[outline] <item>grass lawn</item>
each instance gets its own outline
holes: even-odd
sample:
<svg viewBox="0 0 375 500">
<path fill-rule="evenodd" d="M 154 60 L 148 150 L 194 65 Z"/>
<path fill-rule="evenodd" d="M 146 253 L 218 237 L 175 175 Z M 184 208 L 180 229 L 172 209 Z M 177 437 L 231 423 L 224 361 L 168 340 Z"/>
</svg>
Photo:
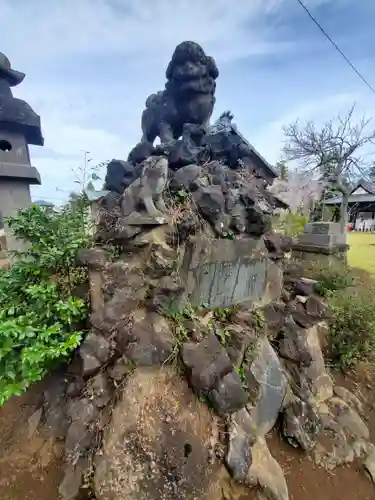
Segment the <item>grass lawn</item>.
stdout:
<svg viewBox="0 0 375 500">
<path fill-rule="evenodd" d="M 347 240 L 350 247 L 348 255 L 348 260 L 350 266 L 366 270 L 368 272 L 375 275 L 375 233 L 353 232 L 348 232 L 347 235 L 348 236 Z"/>
</svg>

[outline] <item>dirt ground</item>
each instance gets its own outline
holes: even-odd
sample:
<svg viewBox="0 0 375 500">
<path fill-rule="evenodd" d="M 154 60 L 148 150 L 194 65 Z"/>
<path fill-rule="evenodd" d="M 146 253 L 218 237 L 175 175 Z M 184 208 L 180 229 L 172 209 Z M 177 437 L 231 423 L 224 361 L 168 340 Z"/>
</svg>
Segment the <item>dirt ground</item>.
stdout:
<svg viewBox="0 0 375 500">
<path fill-rule="evenodd" d="M 0 500 L 58 500 L 58 486 L 62 478 L 61 465 L 61 457 L 62 449 L 57 445 L 38 436 L 28 437 L 29 429 L 28 420 L 35 411 L 43 387 L 39 383 L 21 397 L 12 399 L 0 409 Z"/>
<path fill-rule="evenodd" d="M 22 397 L 13 399 L 0 410 L 0 500 L 58 500 L 58 486 L 62 478 L 62 448 L 38 436 L 28 437 L 28 419 L 34 413 L 42 387 L 38 385 Z M 308 456 L 292 448 L 278 437 L 276 430 L 267 440 L 272 454 L 283 468 L 288 485 L 291 500 L 375 500 L 375 486 L 369 481 L 359 463 L 348 467 L 340 467 L 330 474 L 314 464 Z M 375 444 L 375 371 L 370 371 L 363 367 L 359 367 L 355 374 L 349 377 L 336 377 L 336 383 L 344 386 L 361 396 L 366 402 L 368 422 L 372 440 Z M 248 500 L 252 500 L 253 495 L 249 495 Z"/>
<path fill-rule="evenodd" d="M 279 438 L 278 432 L 275 431 L 267 440 L 271 453 L 283 468 L 289 490 L 290 500 L 375 500 L 375 487 L 369 479 L 360 463 L 355 463 L 348 466 L 339 467 L 330 473 L 315 464 L 309 456 L 300 451 L 294 449 L 284 441 Z M 356 372 L 346 377 L 338 374 L 335 378 L 336 385 L 344 386 L 365 401 L 367 424 L 370 430 L 371 442 L 375 443 L 375 370 L 370 370 L 363 366 L 359 366 Z"/>
<path fill-rule="evenodd" d="M 272 435 L 268 440 L 269 447 L 273 456 L 279 463 L 282 466 L 289 489 L 290 500 L 374 500 L 375 496 L 375 487 L 365 475 L 360 464 L 356 464 L 349 466 L 339 467 L 330 474 L 322 468 L 315 465 L 309 457 L 295 450 L 291 451 L 290 446 L 286 443 L 281 441 L 278 436 Z"/>
</svg>

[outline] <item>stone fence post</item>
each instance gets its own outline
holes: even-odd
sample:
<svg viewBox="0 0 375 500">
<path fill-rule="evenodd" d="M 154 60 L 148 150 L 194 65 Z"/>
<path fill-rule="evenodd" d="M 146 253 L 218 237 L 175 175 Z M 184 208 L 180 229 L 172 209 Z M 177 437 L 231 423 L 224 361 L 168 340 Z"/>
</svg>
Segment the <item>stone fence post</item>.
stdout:
<svg viewBox="0 0 375 500">
<path fill-rule="evenodd" d="M 79 260 L 81 260 L 83 264 L 88 266 L 90 290 L 91 306 L 92 312 L 100 311 L 104 306 L 104 298 L 102 292 L 103 278 L 102 273 L 102 269 L 106 260 L 106 255 L 105 251 L 96 249 L 96 251 L 84 250 L 80 252 Z M 90 203 L 87 212 L 87 229 L 93 236 L 94 234 L 98 223 L 100 200 L 108 192 L 104 191 L 93 191 L 87 190 L 86 194 Z"/>
</svg>

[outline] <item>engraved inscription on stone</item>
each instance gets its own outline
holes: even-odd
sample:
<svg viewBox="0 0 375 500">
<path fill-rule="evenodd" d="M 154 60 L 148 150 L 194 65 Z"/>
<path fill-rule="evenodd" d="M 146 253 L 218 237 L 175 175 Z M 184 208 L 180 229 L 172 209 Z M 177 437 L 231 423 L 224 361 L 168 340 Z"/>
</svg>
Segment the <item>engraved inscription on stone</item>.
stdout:
<svg viewBox="0 0 375 500">
<path fill-rule="evenodd" d="M 211 307 L 225 307 L 247 301 L 254 301 L 260 298 L 264 291 L 266 280 L 266 273 L 267 265 L 265 259 L 250 260 L 248 259 L 238 259 L 237 261 L 231 262 L 215 262 L 201 266 L 195 270 L 195 281 L 196 285 L 191 297 L 192 302 L 196 304 L 206 303 Z"/>
</svg>

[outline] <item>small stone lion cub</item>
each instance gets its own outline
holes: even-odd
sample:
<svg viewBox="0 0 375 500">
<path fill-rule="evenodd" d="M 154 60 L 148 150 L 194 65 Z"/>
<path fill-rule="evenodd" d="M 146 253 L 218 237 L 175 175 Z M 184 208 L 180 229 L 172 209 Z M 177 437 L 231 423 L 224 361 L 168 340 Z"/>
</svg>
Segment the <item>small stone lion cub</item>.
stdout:
<svg viewBox="0 0 375 500">
<path fill-rule="evenodd" d="M 140 177 L 133 182 L 124 192 L 122 196 L 121 205 L 122 215 L 126 217 L 131 215 L 135 212 L 140 212 L 145 211 L 147 215 L 153 218 L 160 218 L 164 219 L 167 211 L 162 195 L 164 189 L 166 185 L 168 176 L 168 161 L 165 157 L 151 156 L 143 162 Z"/>
</svg>

